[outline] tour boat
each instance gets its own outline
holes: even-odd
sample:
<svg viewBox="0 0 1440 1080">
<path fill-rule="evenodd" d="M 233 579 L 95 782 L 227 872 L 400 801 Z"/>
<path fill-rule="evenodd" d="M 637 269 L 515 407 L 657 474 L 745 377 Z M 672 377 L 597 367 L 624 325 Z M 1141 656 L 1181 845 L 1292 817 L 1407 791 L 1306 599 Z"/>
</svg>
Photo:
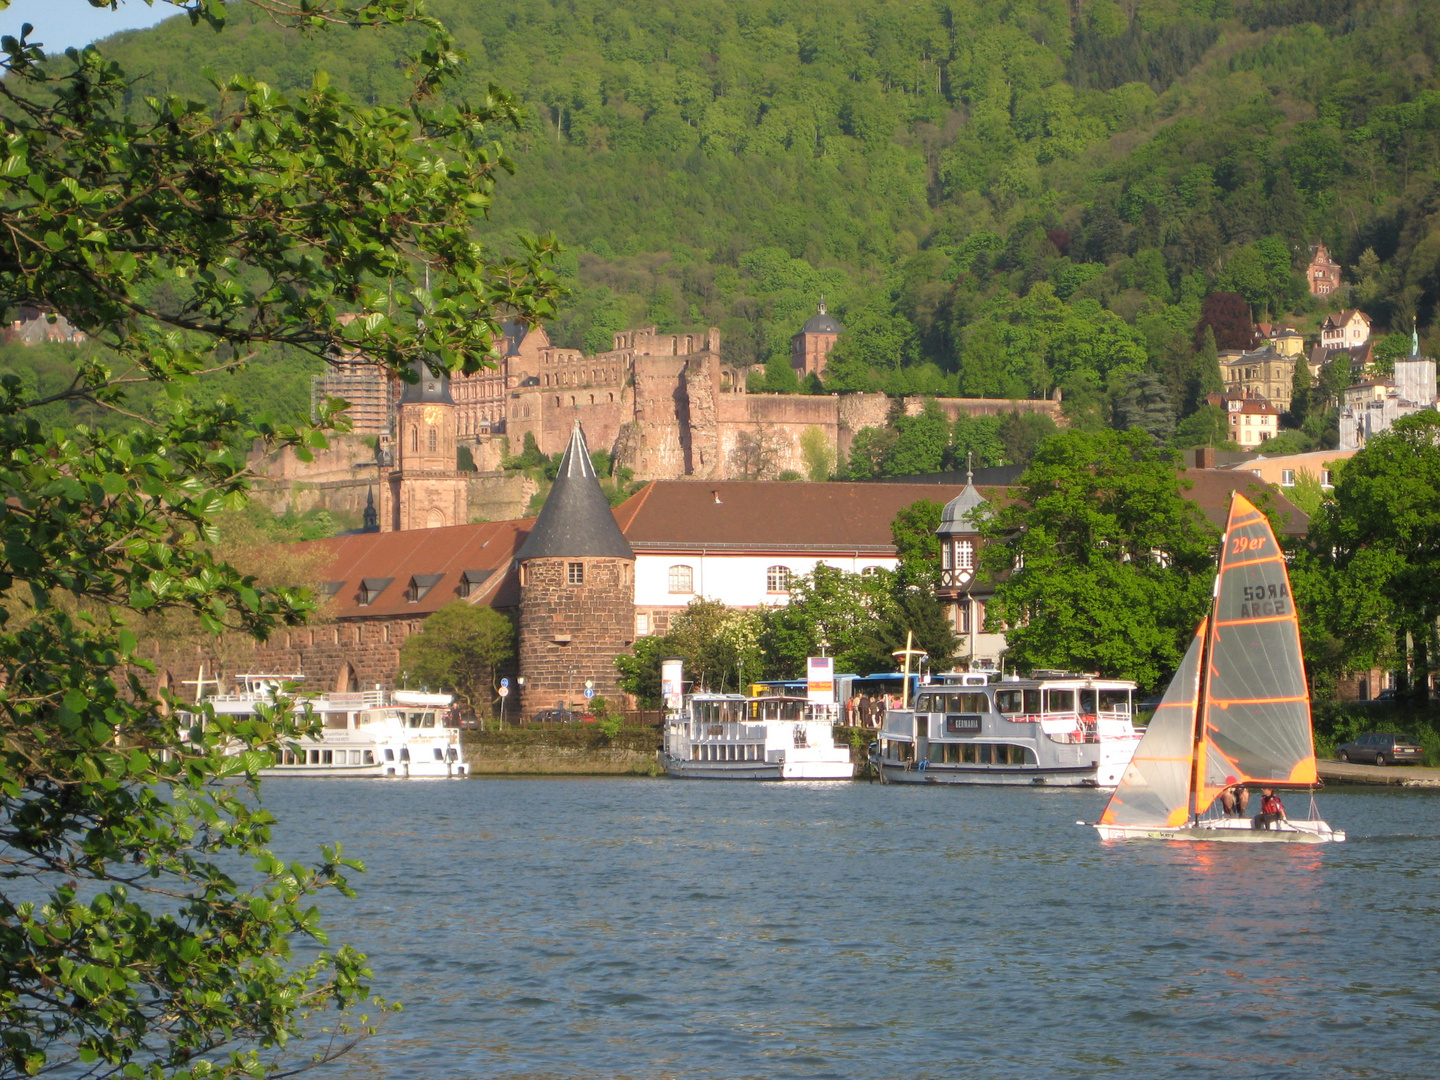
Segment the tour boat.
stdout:
<svg viewBox="0 0 1440 1080">
<path fill-rule="evenodd" d="M 1202 621 L 1135 754 L 1095 828 L 1103 839 L 1147 838 L 1198 841 L 1324 843 L 1346 839 L 1317 816 L 1312 793 L 1318 782 L 1309 703 L 1297 617 L 1283 555 L 1265 516 L 1244 497 L 1233 494 L 1210 611 Z M 1309 818 L 1279 820 L 1259 829 L 1250 818 L 1225 816 L 1221 793 L 1237 786 L 1311 791 Z"/>
<path fill-rule="evenodd" d="M 682 707 L 667 716 L 662 757 L 668 775 L 680 778 L 749 780 L 849 780 L 854 775 L 849 750 L 834 744 L 835 706 L 811 705 L 804 698 L 768 697 L 699 693 L 684 696 Z"/>
<path fill-rule="evenodd" d="M 258 705 L 271 706 L 282 693 L 295 701 L 296 716 L 306 711 L 319 716 L 324 730 L 316 737 L 302 736 L 279 753 L 275 766 L 260 770 L 260 776 L 440 778 L 466 776 L 469 770 L 462 758 L 458 729 L 446 727 L 443 721 L 453 701 L 452 695 L 401 690 L 311 694 L 303 692 L 303 675 L 239 675 L 235 693 L 213 695 L 204 700 L 216 715 L 241 716 L 254 714 Z"/>
<path fill-rule="evenodd" d="M 1134 682 L 1065 672 L 1038 672 L 1031 678 L 1008 677 L 993 683 L 985 673 L 948 674 L 918 689 L 913 707 L 888 710 L 873 759 L 884 782 L 957 785 L 1114 786 L 1141 739 L 1133 723 Z"/>
</svg>

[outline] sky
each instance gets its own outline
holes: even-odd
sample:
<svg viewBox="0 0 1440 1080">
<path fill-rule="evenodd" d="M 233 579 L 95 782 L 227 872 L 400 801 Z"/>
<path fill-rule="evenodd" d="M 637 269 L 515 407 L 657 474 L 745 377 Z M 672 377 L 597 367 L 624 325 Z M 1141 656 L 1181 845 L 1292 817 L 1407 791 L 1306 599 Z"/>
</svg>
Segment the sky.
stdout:
<svg viewBox="0 0 1440 1080">
<path fill-rule="evenodd" d="M 122 30 L 149 26 L 178 13 L 176 7 L 159 0 L 151 7 L 142 0 L 124 0 L 116 11 L 93 8 L 87 0 L 11 0 L 9 7 L 0 12 L 0 35 L 18 36 L 22 25 L 29 21 L 35 28 L 31 40 L 42 42 L 47 52 L 61 53 L 70 46 L 80 47 Z"/>
</svg>

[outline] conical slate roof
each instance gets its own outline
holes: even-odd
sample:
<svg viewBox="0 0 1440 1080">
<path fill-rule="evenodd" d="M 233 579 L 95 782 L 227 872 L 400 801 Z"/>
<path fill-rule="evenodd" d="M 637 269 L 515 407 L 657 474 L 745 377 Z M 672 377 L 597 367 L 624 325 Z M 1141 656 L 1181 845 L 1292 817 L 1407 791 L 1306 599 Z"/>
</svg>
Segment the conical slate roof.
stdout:
<svg viewBox="0 0 1440 1080">
<path fill-rule="evenodd" d="M 550 557 L 605 557 L 635 559 L 634 553 L 615 520 L 592 465 L 581 427 L 577 422 L 557 475 L 536 523 L 516 557 L 518 561 Z"/>
<path fill-rule="evenodd" d="M 982 497 L 972 483 L 968 482 L 961 493 L 947 503 L 943 511 L 941 524 L 937 530 L 937 535 L 974 532 L 978 529 L 980 516 L 976 511 L 987 504 L 987 500 Z"/>
<path fill-rule="evenodd" d="M 400 403 L 405 404 L 427 403 L 454 404 L 451 394 L 448 373 L 443 372 L 437 377 L 423 361 L 417 361 L 411 368 L 418 373 L 418 381 L 414 383 L 403 382 Z"/>
</svg>

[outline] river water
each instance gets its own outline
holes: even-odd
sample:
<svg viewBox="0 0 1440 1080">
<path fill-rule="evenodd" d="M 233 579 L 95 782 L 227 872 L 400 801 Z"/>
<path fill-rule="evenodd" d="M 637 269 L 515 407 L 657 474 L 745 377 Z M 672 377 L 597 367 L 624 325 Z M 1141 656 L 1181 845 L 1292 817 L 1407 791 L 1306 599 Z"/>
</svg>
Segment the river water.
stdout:
<svg viewBox="0 0 1440 1080">
<path fill-rule="evenodd" d="M 1435 1039 L 1440 1030 L 1440 792 L 1332 788 L 1319 797 L 1321 813 L 1351 838 L 1339 846 L 1105 843 L 1075 821 L 1096 819 L 1105 799 L 1099 791 L 913 788 L 607 779 L 437 781 L 266 781 L 265 804 L 280 816 L 276 852 L 302 858 L 330 839 L 367 864 L 357 900 L 327 902 L 334 937 L 370 953 L 378 990 L 405 1004 L 377 1036 L 317 1075 L 340 1078 L 922 1078 L 1433 1077 Z"/>
</svg>

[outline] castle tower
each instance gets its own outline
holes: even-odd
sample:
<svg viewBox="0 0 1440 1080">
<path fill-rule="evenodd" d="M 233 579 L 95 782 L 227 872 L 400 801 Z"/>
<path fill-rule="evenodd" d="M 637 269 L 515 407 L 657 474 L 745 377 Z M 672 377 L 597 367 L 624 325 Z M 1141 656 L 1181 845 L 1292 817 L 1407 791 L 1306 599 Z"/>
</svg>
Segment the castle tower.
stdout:
<svg viewBox="0 0 1440 1080">
<path fill-rule="evenodd" d="M 587 679 L 597 694 L 614 700 L 619 691 L 614 661 L 634 640 L 634 553 L 617 524 L 591 464 L 583 433 L 577 422 L 555 481 L 535 524 L 516 557 L 520 576 L 519 633 L 519 675 L 523 681 L 520 707 L 527 713 L 561 704 L 583 706 Z"/>
<path fill-rule="evenodd" d="M 810 374 L 823 375 L 829 351 L 844 329 L 838 321 L 828 314 L 826 303 L 822 298 L 817 307 L 817 314 L 809 319 L 791 340 L 791 362 L 798 378 L 803 379 Z"/>
<path fill-rule="evenodd" d="M 457 468 L 457 418 L 447 373 L 436 374 L 420 363 L 417 383 L 404 382 L 398 407 L 395 437 L 395 465 L 381 490 L 380 529 L 385 532 L 465 524 L 467 517 L 467 481 Z"/>
</svg>

